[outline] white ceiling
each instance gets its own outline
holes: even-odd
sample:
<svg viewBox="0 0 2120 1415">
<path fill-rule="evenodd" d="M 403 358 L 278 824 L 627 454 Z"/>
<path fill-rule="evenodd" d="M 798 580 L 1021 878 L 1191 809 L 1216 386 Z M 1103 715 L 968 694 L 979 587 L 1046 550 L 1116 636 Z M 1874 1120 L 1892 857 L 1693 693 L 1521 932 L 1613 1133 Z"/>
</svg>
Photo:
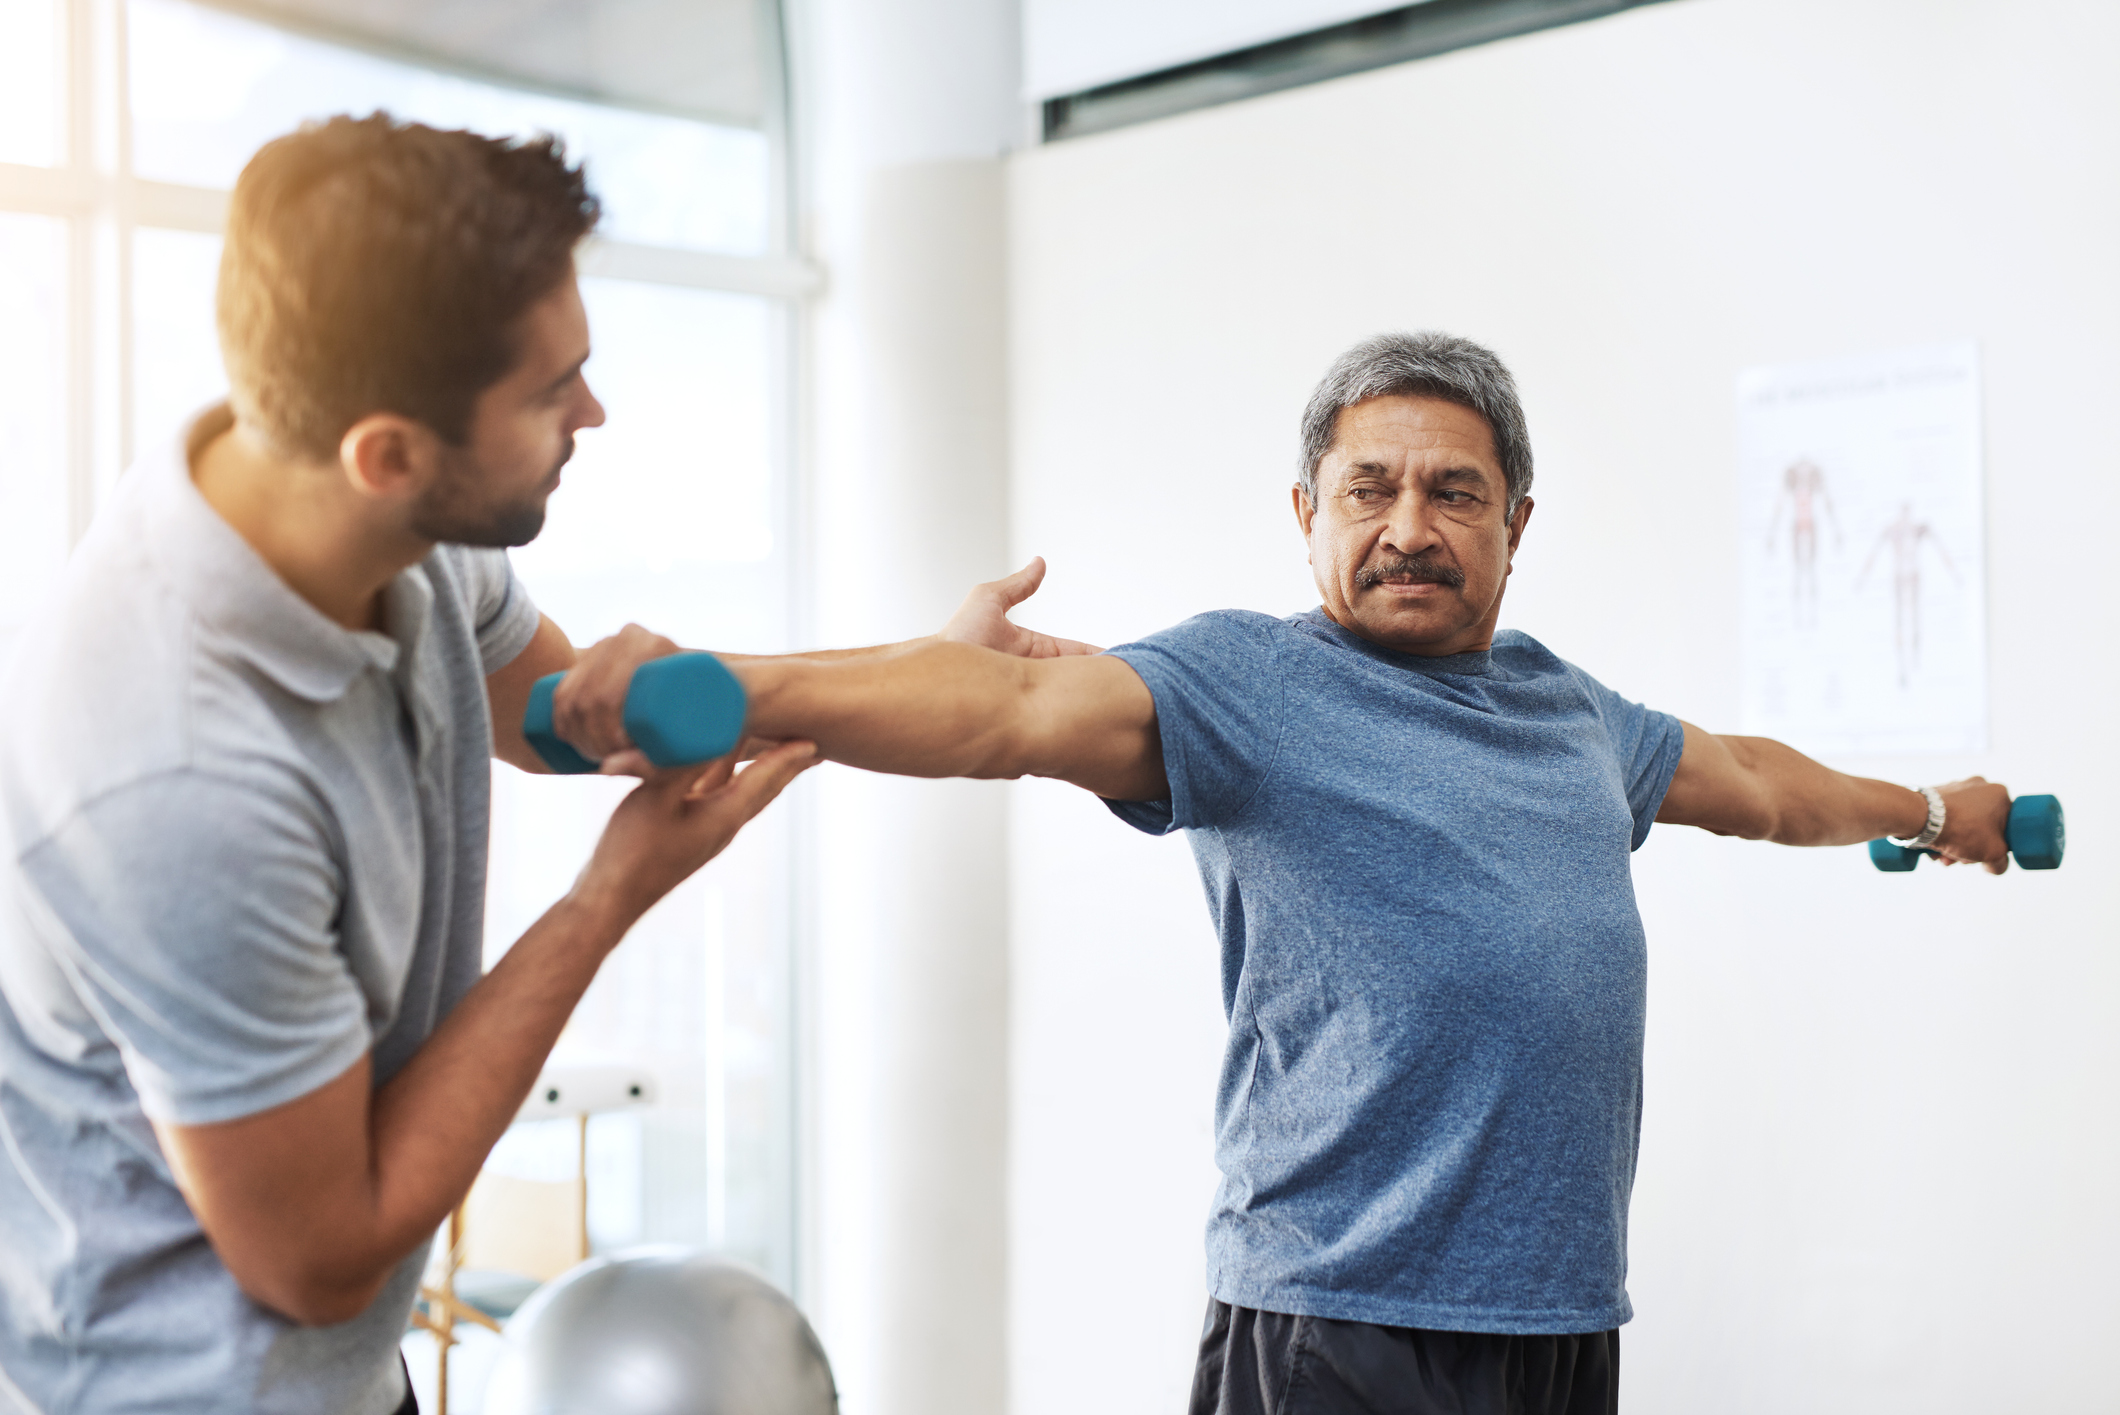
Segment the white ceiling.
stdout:
<svg viewBox="0 0 2120 1415">
<path fill-rule="evenodd" d="M 227 8 L 376 45 L 394 52 L 584 95 L 754 126 L 761 122 L 766 100 L 764 27 L 761 0 L 215 0 Z"/>
</svg>

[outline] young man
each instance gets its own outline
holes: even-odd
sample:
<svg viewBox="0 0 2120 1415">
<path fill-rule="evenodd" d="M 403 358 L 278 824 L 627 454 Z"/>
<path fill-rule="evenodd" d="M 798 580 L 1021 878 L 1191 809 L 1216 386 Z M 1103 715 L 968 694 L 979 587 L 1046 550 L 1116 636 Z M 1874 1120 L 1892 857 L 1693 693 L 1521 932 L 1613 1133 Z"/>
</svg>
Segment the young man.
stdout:
<svg viewBox="0 0 2120 1415">
<path fill-rule="evenodd" d="M 739 773 L 728 763 L 652 777 L 623 800 L 573 888 L 481 979 L 489 757 L 542 771 L 519 731 L 530 684 L 577 661 L 565 636 L 531 604 L 501 549 L 535 537 L 578 431 L 604 419 L 581 373 L 590 342 L 571 261 L 598 208 L 558 148 L 396 124 L 337 119 L 267 145 L 245 170 L 231 202 L 217 313 L 233 393 L 176 447 L 132 470 L 74 558 L 56 606 L 19 649 L 0 718 L 0 1410 L 388 1413 L 411 1405 L 397 1350 L 432 1233 L 465 1194 L 602 960 L 647 908 L 716 853 L 816 757 L 804 741 L 775 745 Z M 566 694 L 567 720 L 615 721 L 628 678 L 596 663 L 649 637 L 636 630 L 590 653 Z"/>
<path fill-rule="evenodd" d="M 1386 1411 L 1415 1415 L 1584 1415 L 1617 1409 L 1618 1326 L 1627 1320 L 1625 1224 L 1638 1139 L 1646 954 L 1628 863 L 1656 820 L 1793 845 L 1842 845 L 1891 833 L 2000 872 L 2008 793 L 1977 778 L 1923 791 L 1839 774 L 1771 740 L 1715 735 L 1629 702 L 1520 632 L 1496 630 L 1506 580 L 1532 511 L 1530 444 L 1511 377 L 1492 353 L 1460 339 L 1426 335 L 1377 338 L 1342 356 L 1308 403 L 1293 501 L 1323 605 L 1285 620 L 1248 612 L 1211 613 L 1102 656 L 1030 661 L 947 643 L 856 663 L 743 665 L 754 733 L 812 739 L 830 759 L 913 775 L 1051 776 L 1088 788 L 1140 830 L 1189 832 L 1220 938 L 1230 1035 L 1217 1103 L 1220 1188 L 1208 1229 L 1210 1307 L 1193 1396 L 1194 1415 Z"/>
</svg>

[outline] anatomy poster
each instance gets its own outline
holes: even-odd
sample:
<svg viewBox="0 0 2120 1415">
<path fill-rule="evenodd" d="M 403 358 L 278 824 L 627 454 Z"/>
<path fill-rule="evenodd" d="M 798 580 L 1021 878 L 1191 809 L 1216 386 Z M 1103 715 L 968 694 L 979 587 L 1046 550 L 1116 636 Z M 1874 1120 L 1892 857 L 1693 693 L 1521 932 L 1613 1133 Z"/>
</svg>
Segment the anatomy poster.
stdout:
<svg viewBox="0 0 2120 1415">
<path fill-rule="evenodd" d="M 1966 342 L 1745 371 L 1737 385 L 1743 624 L 1743 721 L 1747 733 L 1777 737 L 1813 753 L 1948 752 L 1983 749 L 1986 740 L 1984 538 L 1979 375 L 1976 346 Z"/>
</svg>

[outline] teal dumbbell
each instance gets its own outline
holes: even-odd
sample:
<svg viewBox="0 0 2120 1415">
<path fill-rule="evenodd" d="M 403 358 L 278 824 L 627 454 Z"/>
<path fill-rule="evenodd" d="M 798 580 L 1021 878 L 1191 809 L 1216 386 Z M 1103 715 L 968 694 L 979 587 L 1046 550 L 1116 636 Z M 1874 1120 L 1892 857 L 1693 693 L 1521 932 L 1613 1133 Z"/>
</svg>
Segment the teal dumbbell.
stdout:
<svg viewBox="0 0 2120 1415">
<path fill-rule="evenodd" d="M 650 660 L 635 669 L 627 694 L 622 721 L 631 740 L 658 768 L 690 765 L 726 755 L 739 743 L 746 714 L 746 698 L 740 683 L 720 661 L 709 653 L 687 652 Z M 523 719 L 523 735 L 553 772 L 564 774 L 591 773 L 599 766 L 553 732 L 553 692 L 564 675 L 555 673 L 535 681 Z"/>
<path fill-rule="evenodd" d="M 2052 870 L 2061 866 L 2066 844 L 2065 820 L 2062 807 L 2056 795 L 2023 795 L 2012 800 L 2005 831 L 2007 845 L 2020 868 L 2031 870 Z M 1870 840 L 1868 848 L 1872 864 L 1881 871 L 1902 872 L 1914 870 L 1921 857 L 1935 852 L 1911 849 L 1889 839 Z"/>
</svg>

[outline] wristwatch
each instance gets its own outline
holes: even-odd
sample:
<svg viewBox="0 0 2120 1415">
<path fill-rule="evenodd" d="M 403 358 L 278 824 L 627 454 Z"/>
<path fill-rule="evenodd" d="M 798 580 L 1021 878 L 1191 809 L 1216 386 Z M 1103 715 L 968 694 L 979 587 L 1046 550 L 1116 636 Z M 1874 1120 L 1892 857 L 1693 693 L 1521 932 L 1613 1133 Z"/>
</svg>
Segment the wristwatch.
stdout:
<svg viewBox="0 0 2120 1415">
<path fill-rule="evenodd" d="M 1907 848 L 1917 850 L 1931 849 L 1944 830 L 1946 817 L 1945 804 L 1939 791 L 1930 785 L 1916 788 L 1927 802 L 1927 818 L 1923 829 L 1916 835 L 1909 837 L 1893 837 Z"/>
</svg>

